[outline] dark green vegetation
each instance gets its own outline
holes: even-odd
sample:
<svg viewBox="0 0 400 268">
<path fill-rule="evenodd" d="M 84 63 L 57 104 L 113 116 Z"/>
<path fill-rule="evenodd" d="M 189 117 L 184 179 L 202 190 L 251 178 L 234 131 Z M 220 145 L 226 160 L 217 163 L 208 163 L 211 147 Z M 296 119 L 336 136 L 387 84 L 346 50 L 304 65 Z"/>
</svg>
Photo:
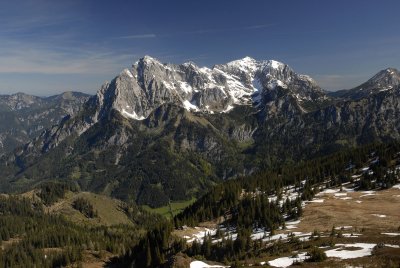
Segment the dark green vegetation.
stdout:
<svg viewBox="0 0 400 268">
<path fill-rule="evenodd" d="M 398 174 L 395 170 L 400 163 L 399 153 L 400 143 L 370 145 L 355 149 L 347 150 L 325 157 L 320 158 L 295 165 L 287 166 L 228 181 L 216 186 L 209 192 L 174 218 L 174 227 L 179 228 L 183 225 L 195 226 L 204 221 L 212 221 L 222 217 L 224 226 L 236 230 L 238 235 L 236 239 L 225 237 L 224 231 L 218 230 L 214 239 L 221 238 L 218 243 L 211 243 L 211 237 L 206 235 L 202 243 L 193 242 L 189 247 L 171 234 L 172 224 L 159 226 L 151 232 L 129 253 L 119 260 L 120 264 L 127 265 L 134 264 L 134 267 L 156 267 L 165 265 L 171 256 L 181 251 L 190 256 L 202 256 L 206 259 L 229 263 L 234 261 L 257 257 L 261 252 L 273 255 L 303 247 L 298 238 L 294 237 L 290 239 L 288 244 L 278 241 L 268 247 L 266 242 L 249 239 L 254 228 L 263 227 L 271 232 L 284 225 L 284 220 L 295 219 L 301 215 L 301 200 L 310 200 L 321 188 L 339 186 L 343 183 L 353 181 L 352 175 L 358 173 L 363 167 L 368 166 L 376 173 L 372 174 L 365 173 L 359 174 L 360 180 L 354 183 L 358 185 L 358 189 L 366 189 L 365 185 L 376 190 L 388 188 L 399 181 Z M 279 205 L 284 187 L 294 184 L 296 191 L 302 193 L 301 198 L 293 201 L 283 200 L 283 206 Z M 305 249 L 309 248 L 309 252 L 312 257 L 310 261 L 320 261 L 324 260 L 324 255 L 313 247 L 311 243 L 305 244 Z M 267 197 L 274 194 L 278 196 L 277 201 L 269 201 Z M 320 246 L 324 243 L 328 243 L 325 238 Z"/>
<path fill-rule="evenodd" d="M 73 206 L 73 208 L 77 210 L 87 217 L 90 218 L 98 217 L 97 216 L 98 213 L 94 210 L 93 206 L 87 199 L 83 198 L 77 198 L 74 202 L 72 206 Z"/>
<path fill-rule="evenodd" d="M 39 196 L 45 205 L 51 205 L 60 199 L 64 197 L 64 196 L 67 191 L 71 191 L 75 192 L 79 190 L 78 189 L 76 185 L 71 182 L 69 183 L 62 183 L 48 182 L 40 185 L 40 191 Z"/>
<path fill-rule="evenodd" d="M 223 135 L 206 120 L 189 113 L 182 108 L 172 105 L 166 105 L 156 110 L 152 116 L 144 122 L 132 121 L 123 117 L 117 112 L 113 112 L 110 117 L 99 122 L 78 137 L 73 135 L 67 138 L 59 145 L 40 157 L 40 161 L 33 156 L 36 152 L 9 160 L 2 158 L 9 164 L 0 170 L 2 178 L 17 176 L 11 182 L 1 181 L 3 189 L 10 191 L 23 190 L 28 190 L 39 182 L 56 179 L 76 182 L 81 190 L 104 193 L 126 201 L 133 201 L 140 205 L 146 204 L 152 207 L 164 206 L 170 202 L 189 200 L 205 192 L 214 184 L 224 178 L 233 176 L 244 169 L 244 156 L 242 150 L 237 149 L 238 143 Z M 227 119 L 212 117 L 220 123 L 227 124 L 227 127 L 234 125 L 235 113 L 231 113 Z M 190 148 L 181 148 L 185 142 L 194 143 L 190 147 L 201 142 L 203 147 L 200 152 L 195 152 Z M 208 149 L 206 143 L 212 143 L 214 147 L 213 152 L 208 152 L 209 157 L 203 157 Z M 88 116 L 87 110 L 79 115 L 73 120 L 78 121 Z M 124 144 L 120 145 L 118 139 L 124 139 Z M 75 124 L 68 120 L 65 124 Z"/>
<path fill-rule="evenodd" d="M 307 261 L 312 262 L 319 262 L 323 261 L 327 259 L 327 257 L 325 253 L 322 249 L 319 248 L 314 246 L 309 250 L 307 254 L 310 257 L 307 260 Z"/>
<path fill-rule="evenodd" d="M 180 201 L 173 202 L 169 202 L 169 204 L 165 206 L 156 208 L 152 208 L 148 206 L 142 206 L 144 209 L 150 212 L 159 214 L 168 218 L 172 218 L 181 212 L 187 207 L 196 201 L 195 200 L 194 198 L 191 200 L 178 202 Z"/>
</svg>

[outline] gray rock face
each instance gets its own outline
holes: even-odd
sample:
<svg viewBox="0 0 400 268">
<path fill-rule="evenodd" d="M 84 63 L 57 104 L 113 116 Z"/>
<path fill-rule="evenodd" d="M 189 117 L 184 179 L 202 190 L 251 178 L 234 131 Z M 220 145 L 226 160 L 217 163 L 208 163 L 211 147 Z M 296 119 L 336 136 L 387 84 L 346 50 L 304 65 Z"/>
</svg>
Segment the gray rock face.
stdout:
<svg viewBox="0 0 400 268">
<path fill-rule="evenodd" d="M 110 83 L 106 83 L 98 93 L 96 102 L 98 111 L 96 121 L 113 109 L 119 111 L 123 116 L 137 120 L 142 120 L 148 117 L 150 113 L 163 104 L 172 103 L 182 106 L 188 111 L 208 113 L 216 113 L 227 112 L 237 105 L 250 105 L 262 97 L 268 98 L 276 88 L 290 88 L 292 95 L 302 101 L 321 99 L 327 98 L 324 93 L 309 76 L 296 74 L 289 66 L 275 61 L 257 61 L 248 57 L 222 65 L 217 65 L 210 69 L 205 67 L 201 68 L 192 63 L 185 63 L 180 65 L 164 64 L 146 55 L 133 65 L 131 69 L 126 69 Z"/>
</svg>

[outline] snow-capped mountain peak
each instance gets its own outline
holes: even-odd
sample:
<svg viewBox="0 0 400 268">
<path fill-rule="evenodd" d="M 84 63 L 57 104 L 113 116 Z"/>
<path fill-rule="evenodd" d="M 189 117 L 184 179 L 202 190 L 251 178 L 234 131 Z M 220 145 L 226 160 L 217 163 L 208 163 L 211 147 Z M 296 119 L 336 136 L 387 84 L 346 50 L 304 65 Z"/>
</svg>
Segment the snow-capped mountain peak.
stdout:
<svg viewBox="0 0 400 268">
<path fill-rule="evenodd" d="M 249 71 L 253 73 L 259 68 L 259 63 L 254 59 L 248 56 L 245 57 L 241 59 L 229 62 L 226 64 L 227 66 L 232 68 L 236 68 L 242 71 L 249 72 Z"/>
<path fill-rule="evenodd" d="M 267 60 L 269 61 L 265 61 L 263 65 L 264 67 L 264 68 L 281 69 L 285 67 L 286 65 L 278 61 L 274 60 Z"/>
<path fill-rule="evenodd" d="M 366 82 L 352 89 L 338 91 L 331 95 L 344 98 L 354 99 L 358 99 L 362 98 L 385 91 L 389 91 L 398 90 L 400 85 L 400 73 L 397 69 L 393 68 L 387 68 L 382 70 L 376 74 Z"/>
<path fill-rule="evenodd" d="M 384 86 L 396 86 L 400 84 L 400 73 L 397 69 L 393 68 L 389 68 L 382 70 L 379 72 L 366 82 L 367 83 L 372 84 L 376 84 Z"/>
<path fill-rule="evenodd" d="M 261 100 L 260 95 L 266 91 L 278 88 L 293 88 L 299 96 L 299 87 L 315 86 L 307 76 L 298 75 L 287 65 L 276 60 L 258 61 L 250 57 L 246 57 L 210 68 L 206 67 L 201 68 L 192 62 L 185 63 L 178 65 L 162 63 L 156 59 L 149 56 L 145 56 L 132 65 L 131 69 L 125 69 L 110 83 L 104 86 L 97 96 L 99 107 L 98 116 L 106 114 L 108 110 L 113 109 L 118 110 L 124 117 L 140 120 L 147 118 L 149 114 L 162 104 L 173 103 L 193 112 L 216 113 L 228 112 L 238 105 L 254 105 L 254 98 Z M 306 90 L 314 91 L 314 87 Z"/>
</svg>

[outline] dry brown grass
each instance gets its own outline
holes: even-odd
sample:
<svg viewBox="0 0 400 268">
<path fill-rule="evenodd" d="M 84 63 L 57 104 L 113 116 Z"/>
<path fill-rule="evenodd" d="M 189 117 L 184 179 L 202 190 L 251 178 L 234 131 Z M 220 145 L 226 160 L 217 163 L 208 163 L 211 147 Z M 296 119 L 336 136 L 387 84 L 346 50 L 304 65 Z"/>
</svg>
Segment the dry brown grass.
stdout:
<svg viewBox="0 0 400 268">
<path fill-rule="evenodd" d="M 126 224 L 131 225 L 133 224 L 126 214 L 122 211 L 121 206 L 122 202 L 118 200 L 102 195 L 86 192 L 74 193 L 68 192 L 65 197 L 51 206 L 47 208 L 47 211 L 54 214 L 60 214 L 66 216 L 68 220 L 70 220 L 76 223 L 86 224 L 93 225 L 106 225 L 108 226 L 118 224 Z M 86 217 L 78 211 L 72 208 L 72 203 L 79 197 L 87 199 L 91 203 L 98 214 L 98 216 L 92 219 Z"/>
<path fill-rule="evenodd" d="M 336 238 L 332 240 L 336 243 L 367 243 L 400 245 L 400 236 L 389 236 L 382 234 L 383 232 L 400 233 L 400 189 L 393 188 L 388 190 L 377 191 L 372 195 L 366 195 L 362 191 L 358 192 L 343 192 L 338 197 L 333 194 L 324 194 L 316 197 L 316 199 L 324 199 L 324 203 L 307 203 L 300 222 L 295 229 L 280 230 L 275 233 L 301 232 L 306 233 L 316 230 L 320 232 L 323 237 L 319 239 L 305 242 L 301 245 L 306 248 L 313 245 L 319 245 L 332 239 L 329 236 L 332 227 L 351 226 L 351 228 L 342 230 L 343 233 L 359 233 L 359 236 Z M 400 267 L 400 248 L 391 248 L 385 246 L 376 250 L 373 255 L 360 258 L 343 260 L 331 258 L 321 263 L 303 263 L 299 265 L 302 267 L 388 267 Z M 174 232 L 181 237 L 185 235 L 190 236 L 200 231 L 204 231 L 204 227 L 214 228 L 217 221 L 210 223 L 205 223 L 196 229 L 191 228 Z M 249 260 L 253 267 L 262 267 L 256 265 L 262 261 L 268 261 L 279 257 L 266 254 L 262 254 L 254 259 Z M 292 252 L 286 252 L 281 256 L 289 256 Z M 384 215 L 387 217 L 379 217 L 372 214 L 380 215 Z M 352 198 L 346 200 L 340 198 Z"/>
<path fill-rule="evenodd" d="M 348 192 L 347 197 L 353 198 L 348 200 L 342 200 L 343 196 L 335 197 L 334 194 L 327 194 L 317 197 L 326 200 L 322 203 L 311 203 L 307 204 L 304 210 L 303 216 L 300 223 L 294 231 L 311 232 L 316 229 L 322 231 L 329 230 L 334 226 L 353 226 L 353 231 L 362 229 L 373 230 L 377 232 L 397 232 L 400 225 L 400 189 L 389 189 L 389 190 L 376 191 L 375 195 L 366 196 L 361 192 Z M 387 216 L 382 218 L 372 214 L 383 215 Z M 358 204 L 356 201 L 362 201 Z"/>
<path fill-rule="evenodd" d="M 0 247 L 3 250 L 11 246 L 15 243 L 18 243 L 23 240 L 20 238 L 11 238 L 7 241 L 2 241 Z"/>
<path fill-rule="evenodd" d="M 116 256 L 106 251 L 96 252 L 86 251 L 84 254 L 84 259 L 81 263 L 83 268 L 95 268 L 106 267 L 107 262 L 113 257 L 115 257 Z"/>
</svg>

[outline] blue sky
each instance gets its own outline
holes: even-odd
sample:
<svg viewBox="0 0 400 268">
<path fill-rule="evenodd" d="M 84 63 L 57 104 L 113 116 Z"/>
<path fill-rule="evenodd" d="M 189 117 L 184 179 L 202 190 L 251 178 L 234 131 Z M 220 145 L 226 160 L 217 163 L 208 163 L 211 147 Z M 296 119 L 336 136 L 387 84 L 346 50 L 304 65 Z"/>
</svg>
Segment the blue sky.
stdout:
<svg viewBox="0 0 400 268">
<path fill-rule="evenodd" d="M 17 1 L 0 1 L 0 94 L 23 92 L 39 95 L 49 95 L 72 89 L 95 94 L 104 81 L 109 80 L 144 55 L 150 55 L 164 62 L 180 63 L 191 60 L 201 66 L 209 66 L 248 56 L 258 59 L 273 59 L 289 64 L 296 72 L 311 75 L 324 89 L 331 90 L 355 87 L 385 67 L 400 68 L 400 24 L 398 18 L 399 0 L 331 1 L 311 0 L 285 1 L 231 0 L 221 1 L 155 0 L 139 1 L 117 0 L 109 1 L 73 0 L 57 1 L 51 0 Z"/>
</svg>

